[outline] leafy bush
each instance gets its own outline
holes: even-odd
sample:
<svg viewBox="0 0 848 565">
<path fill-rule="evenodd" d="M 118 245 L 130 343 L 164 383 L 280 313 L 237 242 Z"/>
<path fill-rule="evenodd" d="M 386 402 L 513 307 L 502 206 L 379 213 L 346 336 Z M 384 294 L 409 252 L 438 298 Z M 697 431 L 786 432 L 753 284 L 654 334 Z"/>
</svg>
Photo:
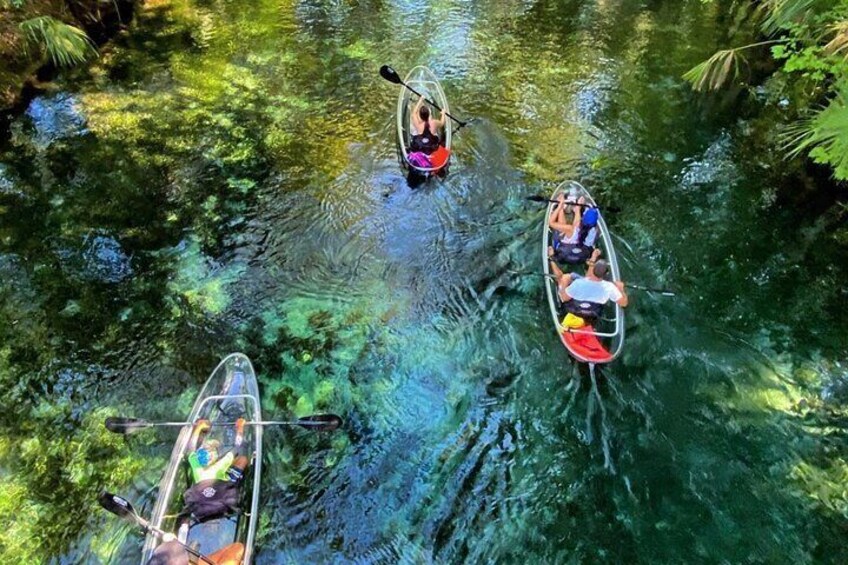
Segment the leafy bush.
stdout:
<svg viewBox="0 0 848 565">
<path fill-rule="evenodd" d="M 765 87 L 775 91 L 785 100 L 784 105 L 796 109 L 781 139 L 789 157 L 807 153 L 815 162 L 831 166 L 836 179 L 848 180 L 848 161 L 845 150 L 848 146 L 848 132 L 844 93 L 848 91 L 848 2 L 819 2 L 812 0 L 765 0 L 750 14 L 758 30 L 767 40 L 719 51 L 709 59 L 683 74 L 696 90 L 706 91 L 715 90 L 739 83 L 743 69 L 751 66 L 745 55 L 754 54 L 761 66 L 766 63 L 777 69 L 767 79 Z M 769 44 L 771 49 L 762 49 Z"/>
</svg>

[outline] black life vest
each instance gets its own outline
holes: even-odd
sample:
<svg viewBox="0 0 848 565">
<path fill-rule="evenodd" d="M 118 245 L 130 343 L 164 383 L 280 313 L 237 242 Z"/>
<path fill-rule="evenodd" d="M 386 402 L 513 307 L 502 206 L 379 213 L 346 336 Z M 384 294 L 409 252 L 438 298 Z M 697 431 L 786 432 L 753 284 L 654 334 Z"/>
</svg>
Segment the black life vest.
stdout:
<svg viewBox="0 0 848 565">
<path fill-rule="evenodd" d="M 583 263 L 590 258 L 594 248 L 589 246 L 571 243 L 560 243 L 555 249 L 555 253 L 554 260 L 560 263 L 573 264 L 579 264 Z"/>
<path fill-rule="evenodd" d="M 429 154 L 435 151 L 440 146 L 440 139 L 439 135 L 430 131 L 429 124 L 425 124 L 424 131 L 420 134 L 413 136 L 410 148 L 413 151 L 418 151 Z"/>
<path fill-rule="evenodd" d="M 238 485 L 232 482 L 215 479 L 209 479 L 198 482 L 184 492 L 184 513 L 190 514 L 199 521 L 232 514 L 238 512 L 240 495 Z"/>
<path fill-rule="evenodd" d="M 594 320 L 598 318 L 602 315 L 604 308 L 604 304 L 581 300 L 573 299 L 563 303 L 563 309 L 567 312 L 588 320 Z"/>
</svg>

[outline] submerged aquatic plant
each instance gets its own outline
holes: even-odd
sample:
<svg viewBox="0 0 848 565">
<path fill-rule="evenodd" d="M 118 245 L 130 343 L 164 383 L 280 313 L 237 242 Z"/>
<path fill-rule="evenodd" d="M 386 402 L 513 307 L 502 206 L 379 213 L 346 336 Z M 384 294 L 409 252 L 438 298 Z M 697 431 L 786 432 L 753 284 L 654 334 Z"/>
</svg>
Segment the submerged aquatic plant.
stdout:
<svg viewBox="0 0 848 565">
<path fill-rule="evenodd" d="M 20 22 L 20 28 L 27 38 L 28 44 L 36 46 L 51 58 L 54 65 L 62 67 L 69 67 L 80 63 L 97 54 L 94 44 L 84 31 L 50 16 L 40 16 Z"/>
</svg>

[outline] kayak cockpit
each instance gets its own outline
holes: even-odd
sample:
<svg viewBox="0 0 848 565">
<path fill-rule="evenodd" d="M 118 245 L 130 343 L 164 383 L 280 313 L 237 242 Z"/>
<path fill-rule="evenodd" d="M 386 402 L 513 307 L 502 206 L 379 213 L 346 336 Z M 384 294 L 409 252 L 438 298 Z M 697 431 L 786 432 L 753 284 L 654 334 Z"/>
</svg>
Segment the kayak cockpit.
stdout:
<svg viewBox="0 0 848 565">
<path fill-rule="evenodd" d="M 249 360 L 241 354 L 233 354 L 223 360 L 209 378 L 200 393 L 188 419 L 189 424 L 183 428 L 172 453 L 170 464 L 161 482 L 159 494 L 150 523 L 163 531 L 173 533 L 178 540 L 206 556 L 229 548 L 231 556 L 241 551 L 243 564 L 250 562 L 257 524 L 262 448 L 262 427 L 248 424 L 262 419 L 256 377 Z M 142 563 L 146 563 L 162 545 L 160 538 L 150 535 L 147 540 Z M 197 456 L 202 446 L 204 461 L 198 465 Z M 243 468 L 235 464 L 241 458 Z M 215 473 L 206 477 L 201 473 Z"/>
<path fill-rule="evenodd" d="M 419 97 L 410 90 L 418 91 L 426 100 L 436 103 L 442 110 L 435 109 L 432 104 L 427 104 L 434 116 L 440 116 L 449 111 L 448 103 L 438 79 L 427 67 L 417 66 L 411 70 L 404 81 L 409 88 L 402 87 L 399 97 L 397 110 L 398 148 L 398 157 L 402 168 L 427 176 L 437 173 L 445 169 L 449 162 L 452 138 L 452 127 L 450 119 L 445 120 L 444 126 L 440 132 L 432 132 L 429 137 L 415 130 L 412 115 Z M 429 138 L 425 144 L 423 138 Z M 433 139 L 438 136 L 437 142 Z"/>
</svg>

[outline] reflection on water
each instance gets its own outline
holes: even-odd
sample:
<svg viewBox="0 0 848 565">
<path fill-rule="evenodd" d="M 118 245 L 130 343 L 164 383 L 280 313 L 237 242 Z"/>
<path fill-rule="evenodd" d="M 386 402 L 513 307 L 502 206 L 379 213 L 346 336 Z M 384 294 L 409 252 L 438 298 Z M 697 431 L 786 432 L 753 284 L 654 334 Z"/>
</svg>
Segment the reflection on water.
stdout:
<svg viewBox="0 0 848 565">
<path fill-rule="evenodd" d="M 769 181 L 747 158 L 735 124 L 705 120 L 679 76 L 710 53 L 723 33 L 713 5 L 699 2 L 436 2 L 347 3 L 265 0 L 192 7 L 192 2 L 148 2 L 131 32 L 108 48 L 88 76 L 66 81 L 62 93 L 35 99 L 0 155 L 2 306 L 8 320 L 0 356 L 15 403 L 2 421 L 4 459 L 23 451 L 5 482 L 32 512 L 0 509 L 0 521 L 23 515 L 9 535 L 49 538 L 30 558 L 119 563 L 138 559 L 141 536 L 91 507 L 92 494 L 104 486 L 121 490 L 148 512 L 174 435 L 159 430 L 108 445 L 77 407 L 169 420 L 186 413 L 206 374 L 226 352 L 242 350 L 254 359 L 269 419 L 331 410 L 346 417 L 345 432 L 323 437 L 285 429 L 268 431 L 258 562 L 558 562 L 647 560 L 808 561 L 837 555 L 842 498 L 810 502 L 839 472 L 822 451 L 841 449 L 804 420 L 821 405 L 841 406 L 844 371 L 832 352 L 844 351 L 843 260 L 811 277 L 798 265 L 815 263 L 833 244 L 762 198 Z M 674 299 L 633 292 L 624 352 L 619 362 L 592 373 L 570 363 L 550 325 L 540 281 L 536 272 L 543 209 L 525 200 L 566 177 L 581 178 L 606 209 L 626 279 L 678 290 Z M 450 176 L 411 191 L 396 163 L 393 135 L 397 90 L 376 73 L 386 62 L 400 71 L 425 63 L 441 76 L 453 111 L 476 121 L 456 135 Z M 66 476 L 38 468 L 55 426 L 65 430 L 64 442 L 92 446 L 90 466 Z M 52 451 L 48 466 L 73 465 L 74 454 Z M 822 320 L 799 336 L 797 319 Z M 40 494 L 46 485 L 63 496 L 44 500 Z M 797 290 L 798 282 L 815 287 L 814 297 Z"/>
</svg>

